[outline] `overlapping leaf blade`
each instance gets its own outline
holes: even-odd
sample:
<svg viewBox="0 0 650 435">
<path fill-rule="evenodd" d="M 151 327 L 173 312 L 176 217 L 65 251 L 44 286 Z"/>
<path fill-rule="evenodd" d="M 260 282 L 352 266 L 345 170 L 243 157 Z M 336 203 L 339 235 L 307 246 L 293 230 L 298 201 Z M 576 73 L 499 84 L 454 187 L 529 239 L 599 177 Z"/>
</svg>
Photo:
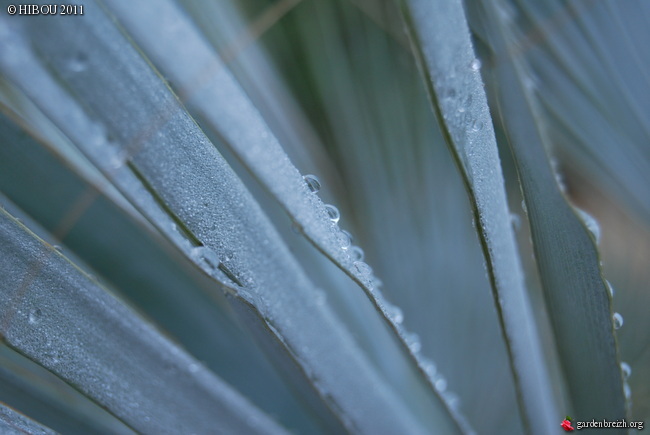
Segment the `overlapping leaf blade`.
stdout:
<svg viewBox="0 0 650 435">
<path fill-rule="evenodd" d="M 137 431 L 162 433 L 212 430 L 215 416 L 226 431 L 251 431 L 255 433 L 285 433 L 280 427 L 179 348 L 171 343 L 50 246 L 44 243 L 3 209 L 0 213 L 0 233 L 2 297 L 6 302 L 1 315 L 3 340 L 10 346 L 70 383 Z"/>
<path fill-rule="evenodd" d="M 389 319 L 389 306 L 379 292 L 375 291 L 372 273 L 342 246 L 340 229 L 332 223 L 325 206 L 308 188 L 267 125 L 220 60 L 197 32 L 183 16 L 182 11 L 170 5 L 160 4 L 157 20 L 152 20 L 144 7 L 135 9 L 124 2 L 113 2 L 108 6 L 132 35 L 136 41 L 162 72 L 171 79 L 179 95 L 206 125 L 230 147 L 232 151 L 286 210 L 299 228 L 313 244 L 360 284 L 400 338 L 403 348 L 418 364 L 421 374 L 420 378 L 426 380 L 433 388 L 433 379 L 424 375 L 425 361 L 406 344 L 408 337 L 403 327 Z M 438 420 L 449 419 L 449 414 L 457 421 L 463 420 L 444 400 L 433 406 L 439 409 Z M 174 51 L 175 62 L 170 62 L 169 51 Z M 415 383 L 415 387 L 421 390 L 423 385 Z M 168 32 L 169 25 L 174 27 L 174 32 Z M 426 398 L 428 393 L 422 392 L 422 396 Z"/>
<path fill-rule="evenodd" d="M 538 433 L 550 433 L 556 414 L 546 366 L 543 361 L 543 353 L 534 322 L 529 301 L 524 286 L 520 263 L 512 231 L 495 138 L 476 59 L 473 51 L 461 1 L 435 1 L 403 0 L 401 4 L 416 57 L 420 65 L 433 106 L 447 140 L 453 151 L 464 177 L 477 218 L 477 227 L 482 242 L 502 326 L 508 345 L 513 373 L 516 379 L 524 420 L 528 430 Z"/>
<path fill-rule="evenodd" d="M 284 340 L 282 344 L 303 368 L 317 390 L 336 410 L 336 414 L 350 427 L 371 432 L 376 428 L 415 431 L 421 430 L 411 413 L 392 397 L 388 388 L 380 381 L 326 308 L 318 304 L 317 295 L 246 192 L 235 184 L 235 178 L 210 144 L 200 135 L 173 98 L 161 91 L 162 85 L 152 73 L 142 69 L 143 62 L 132 49 L 120 42 L 105 20 L 97 15 L 96 29 L 80 26 L 87 31 L 86 39 L 79 40 L 79 28 L 66 32 L 60 28 L 57 36 L 72 43 L 60 56 L 48 57 L 47 26 L 30 30 L 44 37 L 38 39 L 42 54 L 72 89 L 72 93 L 90 106 L 82 110 L 69 94 L 50 80 L 36 60 L 22 54 L 29 52 L 17 30 L 8 40 L 2 61 L 5 72 L 27 92 L 41 108 L 111 179 L 155 226 L 206 269 L 207 273 L 224 282 L 238 302 L 252 305 L 266 326 Z M 117 85 L 113 76 L 99 74 L 97 61 L 104 65 L 108 53 L 119 58 L 125 55 L 123 80 Z M 31 93 L 18 73 L 25 67 L 30 71 L 30 80 L 36 80 L 49 91 L 47 97 Z M 85 44 L 106 49 L 100 62 L 89 50 L 83 51 L 85 68 L 80 71 L 76 49 L 82 49 Z M 136 89 L 141 97 L 137 104 L 124 98 Z M 83 80 L 86 67 L 94 72 L 93 79 Z M 102 124 L 90 125 L 89 114 L 99 118 Z M 153 121 L 146 112 L 157 105 Z M 64 117 L 56 112 L 65 105 L 67 112 Z M 141 121 L 148 131 L 137 131 Z M 231 209 L 220 208 L 219 204 L 229 204 Z M 112 110 L 117 106 L 123 107 L 122 113 Z M 94 39 L 101 33 L 104 39 Z"/>
<path fill-rule="evenodd" d="M 625 418 L 625 402 L 613 326 L 609 295 L 601 274 L 594 235 L 590 235 L 561 192 L 545 151 L 544 137 L 539 125 L 539 107 L 526 81 L 530 75 L 516 53 L 520 46 L 517 42 L 507 15 L 500 12 L 508 5 L 485 2 L 482 7 L 486 14 L 489 39 L 497 61 L 494 73 L 499 83 L 510 83 L 498 88 L 499 105 L 518 172 L 531 230 L 533 246 L 566 383 L 568 387 L 573 415 L 582 420 L 604 417 L 613 420 Z"/>
<path fill-rule="evenodd" d="M 383 29 L 402 28 L 396 4 L 348 0 L 302 4 L 292 11 L 260 42 L 277 54 L 276 62 L 286 62 L 284 76 L 310 115 L 310 121 L 327 143 L 323 150 L 337 170 L 334 180 L 327 176 L 320 197 L 332 199 L 342 212 L 341 227 L 351 230 L 384 285 L 381 291 L 401 308 L 392 312 L 413 334 L 413 347 L 429 360 L 427 366 L 437 385 L 474 427 L 488 433 L 499 430 L 513 434 L 521 431 L 519 416 L 511 411 L 517 406 L 505 348 L 491 297 L 479 243 L 471 223 L 471 213 L 464 186 L 433 117 L 412 61 L 405 36 L 397 41 Z M 250 46 L 229 64 L 238 79 L 240 69 L 248 69 L 241 75 L 271 86 L 275 84 L 267 81 L 269 66 L 254 51 L 260 46 Z M 282 141 L 283 147 L 301 171 L 312 171 L 311 162 Z M 256 107 L 266 107 L 260 96 L 246 88 Z M 199 22 L 212 22 L 211 16 L 195 12 L 192 17 Z M 317 175 L 329 175 L 329 166 L 322 164 Z M 203 29 L 208 36 L 219 32 L 216 28 Z M 314 152 L 310 157 L 322 162 L 321 154 Z M 355 308 L 354 317 L 368 321 Z M 212 44 L 218 47 L 223 45 L 220 38 Z M 495 395 L 502 397 L 498 402 L 489 399 Z M 283 31 L 292 38 L 283 41 Z M 260 109 L 266 121 L 269 115 Z"/>
<path fill-rule="evenodd" d="M 91 434 L 113 433 L 123 435 L 130 435 L 134 433 L 132 429 L 61 379 L 44 368 L 3 344 L 0 348 L 0 401 L 48 427 L 61 433 L 71 433 L 80 432 Z"/>
<path fill-rule="evenodd" d="M 267 412 L 274 415 L 289 428 L 312 432 L 319 431 L 318 423 L 311 423 L 311 417 L 302 405 L 302 400 L 296 398 L 257 349 L 255 344 L 235 322 L 227 302 L 220 291 L 215 292 L 213 283 L 173 249 L 166 240 L 158 236 L 137 212 L 130 207 L 122 208 L 109 200 L 115 196 L 76 172 L 80 166 L 59 160 L 60 155 L 50 148 L 61 149 L 47 142 L 40 143 L 6 117 L 0 115 L 0 190 L 49 231 L 60 237 L 48 242 L 70 248 L 126 299 L 136 306 L 179 342 L 195 357 Z M 97 231 L 97 228 L 110 228 L 110 231 Z"/>
</svg>

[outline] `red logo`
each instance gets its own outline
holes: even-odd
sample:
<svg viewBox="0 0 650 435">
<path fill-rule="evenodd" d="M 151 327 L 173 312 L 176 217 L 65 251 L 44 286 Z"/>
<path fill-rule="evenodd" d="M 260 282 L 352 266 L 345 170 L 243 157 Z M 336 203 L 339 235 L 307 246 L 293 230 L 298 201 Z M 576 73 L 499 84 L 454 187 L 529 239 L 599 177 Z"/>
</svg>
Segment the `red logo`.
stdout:
<svg viewBox="0 0 650 435">
<path fill-rule="evenodd" d="M 561 423 L 561 426 L 564 430 L 568 432 L 576 430 L 571 426 L 571 418 L 568 416 L 566 416 L 565 421 L 564 419 Z"/>
</svg>

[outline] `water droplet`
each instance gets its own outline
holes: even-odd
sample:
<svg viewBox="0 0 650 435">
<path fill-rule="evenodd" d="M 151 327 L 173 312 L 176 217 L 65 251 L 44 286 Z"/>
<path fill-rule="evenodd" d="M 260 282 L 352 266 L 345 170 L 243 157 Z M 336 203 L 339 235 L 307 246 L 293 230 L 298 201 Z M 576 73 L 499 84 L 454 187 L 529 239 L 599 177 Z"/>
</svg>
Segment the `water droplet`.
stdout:
<svg viewBox="0 0 650 435">
<path fill-rule="evenodd" d="M 623 387 L 625 399 L 629 401 L 631 398 L 631 389 L 628 383 L 626 382 L 624 382 Z"/>
<path fill-rule="evenodd" d="M 118 150 L 109 157 L 108 161 L 109 167 L 113 169 L 118 169 L 125 165 L 128 159 L 128 152 L 125 150 Z"/>
<path fill-rule="evenodd" d="M 392 322 L 396 324 L 400 324 L 403 322 L 404 318 L 402 310 L 397 306 L 392 304 L 386 304 L 386 312 L 388 316 L 392 321 Z"/>
<path fill-rule="evenodd" d="M 618 330 L 619 329 L 623 326 L 624 322 L 623 316 L 620 314 L 616 312 L 615 312 L 613 316 L 614 328 Z"/>
<path fill-rule="evenodd" d="M 321 184 L 318 178 L 314 175 L 308 174 L 310 175 L 304 175 L 303 178 L 309 189 L 312 193 L 317 193 L 319 192 L 321 188 Z"/>
<path fill-rule="evenodd" d="M 59 245 L 55 245 L 57 244 L 53 245 L 52 244 L 53 249 L 60 253 L 61 251 L 62 253 L 62 247 Z"/>
<path fill-rule="evenodd" d="M 88 61 L 87 56 L 83 53 L 79 52 L 71 59 L 68 66 L 70 70 L 76 73 L 82 72 L 82 71 L 86 70 Z"/>
<path fill-rule="evenodd" d="M 521 219 L 519 215 L 515 213 L 511 213 L 510 217 L 511 221 L 511 224 L 515 231 L 516 231 L 520 230 L 521 226 Z"/>
<path fill-rule="evenodd" d="M 434 363 L 430 361 L 426 361 L 423 365 L 423 368 L 425 372 L 430 378 L 434 377 L 437 371 L 437 367 Z"/>
<path fill-rule="evenodd" d="M 483 122 L 477 119 L 475 119 L 472 123 L 471 128 L 472 126 L 472 130 L 477 132 L 482 130 L 484 126 Z"/>
<path fill-rule="evenodd" d="M 623 379 L 626 380 L 630 377 L 632 371 L 630 366 L 629 364 L 625 362 L 621 362 L 620 367 L 621 367 L 621 371 L 623 375 Z"/>
<path fill-rule="evenodd" d="M 419 353 L 421 349 L 421 344 L 419 336 L 417 333 L 406 333 L 405 336 L 405 341 L 411 352 L 415 353 Z"/>
<path fill-rule="evenodd" d="M 40 309 L 36 308 L 30 311 L 29 316 L 29 320 L 28 320 L 30 324 L 36 324 L 39 322 L 42 315 L 42 311 Z"/>
<path fill-rule="evenodd" d="M 354 261 L 353 266 L 356 272 L 360 275 L 364 277 L 366 277 L 372 274 L 372 268 L 366 263 L 362 261 Z"/>
<path fill-rule="evenodd" d="M 481 61 L 477 58 L 470 63 L 470 68 L 474 71 L 478 71 L 481 69 L 482 65 Z"/>
<path fill-rule="evenodd" d="M 353 246 L 348 250 L 349 254 L 353 261 L 363 261 L 364 257 L 364 252 L 360 247 L 356 246 Z"/>
<path fill-rule="evenodd" d="M 188 367 L 189 372 L 191 373 L 195 373 L 199 371 L 199 365 L 195 363 L 190 363 Z"/>
<path fill-rule="evenodd" d="M 217 255 L 213 250 L 208 247 L 204 246 L 198 246 L 200 247 L 193 248 L 191 252 L 191 256 L 194 261 L 197 262 L 202 269 L 209 274 L 211 274 L 218 268 L 220 263 L 219 259 Z"/>
<path fill-rule="evenodd" d="M 328 204 L 324 206 L 328 214 L 329 219 L 335 224 L 340 220 L 340 212 L 335 206 Z"/>
<path fill-rule="evenodd" d="M 576 208 L 579 215 L 581 217 L 587 228 L 594 238 L 598 245 L 600 241 L 600 228 L 598 223 L 591 215 L 584 211 L 580 209 Z"/>
<path fill-rule="evenodd" d="M 614 297 L 614 292 L 615 294 L 613 287 L 609 281 L 607 280 L 605 280 L 606 286 L 609 293 L 612 298 Z"/>
<path fill-rule="evenodd" d="M 460 405 L 460 399 L 455 393 L 448 391 L 446 391 L 444 395 L 445 398 L 450 408 L 455 409 L 457 409 Z"/>
<path fill-rule="evenodd" d="M 527 213 L 527 209 L 526 205 L 525 200 L 522 200 L 521 202 L 521 206 L 524 212 Z"/>
<path fill-rule="evenodd" d="M 434 386 L 438 392 L 444 392 L 447 388 L 447 382 L 445 378 L 441 376 L 439 377 L 438 377 L 434 383 Z"/>
<path fill-rule="evenodd" d="M 458 107 L 458 112 L 460 113 L 464 113 L 466 109 L 465 110 L 465 106 L 462 105 Z"/>
<path fill-rule="evenodd" d="M 349 239 L 350 240 L 350 244 L 354 243 L 354 236 L 349 232 L 345 230 L 341 230 Z"/>
<path fill-rule="evenodd" d="M 351 246 L 351 242 L 349 234 L 347 231 L 342 230 L 337 233 L 337 238 L 339 246 L 344 250 L 346 250 Z"/>
</svg>

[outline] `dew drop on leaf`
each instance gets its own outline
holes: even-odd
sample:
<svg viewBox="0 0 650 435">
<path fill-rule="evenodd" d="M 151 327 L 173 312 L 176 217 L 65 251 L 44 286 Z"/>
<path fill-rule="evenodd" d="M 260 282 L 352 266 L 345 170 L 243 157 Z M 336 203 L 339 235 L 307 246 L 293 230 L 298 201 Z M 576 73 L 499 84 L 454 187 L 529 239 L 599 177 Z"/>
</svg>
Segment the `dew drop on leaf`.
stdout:
<svg viewBox="0 0 650 435">
<path fill-rule="evenodd" d="M 419 353 L 421 349 L 421 342 L 418 334 L 416 333 L 407 333 L 405 337 L 406 344 L 413 353 Z"/>
<path fill-rule="evenodd" d="M 367 277 L 371 275 L 372 273 L 372 268 L 366 263 L 362 261 L 355 261 L 353 264 L 354 268 L 358 274 L 362 276 L 363 277 Z"/>
<path fill-rule="evenodd" d="M 211 249 L 205 246 L 198 246 L 200 247 L 193 248 L 191 252 L 192 259 L 206 272 L 211 275 L 219 266 L 220 262 L 218 257 L 216 253 Z"/>
<path fill-rule="evenodd" d="M 620 367 L 621 367 L 621 371 L 623 375 L 623 379 L 626 380 L 630 377 L 632 371 L 630 366 L 629 364 L 625 362 L 621 362 Z"/>
<path fill-rule="evenodd" d="M 437 371 L 437 367 L 434 363 L 430 361 L 426 361 L 423 366 L 423 368 L 425 372 L 430 378 L 434 377 Z"/>
<path fill-rule="evenodd" d="M 309 189 L 312 193 L 317 193 L 319 192 L 321 188 L 321 184 L 318 178 L 314 175 L 308 174 L 310 175 L 304 175 L 303 178 Z"/>
<path fill-rule="evenodd" d="M 389 318 L 396 324 L 400 324 L 403 322 L 404 318 L 402 310 L 397 306 L 395 305 L 390 304 L 386 304 L 386 312 Z"/>
<path fill-rule="evenodd" d="M 624 320 L 622 315 L 616 312 L 613 316 L 613 320 L 615 329 L 619 329 L 623 326 Z"/>
<path fill-rule="evenodd" d="M 109 157 L 108 163 L 111 169 L 118 169 L 125 165 L 128 159 L 128 153 L 124 150 L 118 150 Z"/>
<path fill-rule="evenodd" d="M 353 235 L 349 232 L 345 230 L 340 230 L 349 238 L 350 244 L 354 243 L 354 239 Z"/>
<path fill-rule="evenodd" d="M 479 71 L 481 68 L 482 64 L 480 60 L 478 59 L 474 59 L 470 64 L 470 68 L 474 71 Z"/>
<path fill-rule="evenodd" d="M 446 400 L 450 407 L 450 408 L 455 409 L 459 408 L 460 404 L 460 399 L 455 393 L 447 391 L 444 396 Z"/>
<path fill-rule="evenodd" d="M 34 325 L 38 323 L 39 322 L 42 315 L 42 311 L 40 309 L 36 308 L 30 311 L 29 316 L 29 323 Z"/>
<path fill-rule="evenodd" d="M 70 71 L 77 73 L 81 72 L 86 70 L 88 61 L 87 56 L 83 53 L 78 53 L 73 57 L 71 58 L 68 64 Z"/>
<path fill-rule="evenodd" d="M 436 379 L 436 380 L 434 384 L 435 387 L 438 392 L 444 392 L 447 388 L 447 382 L 445 378 L 441 376 Z"/>
<path fill-rule="evenodd" d="M 327 211 L 329 219 L 335 224 L 339 222 L 340 218 L 340 214 L 338 209 L 335 206 L 328 204 L 324 206 Z"/>
<path fill-rule="evenodd" d="M 350 257 L 351 257 L 353 261 L 363 261 L 364 257 L 364 252 L 360 247 L 356 246 L 352 246 L 349 250 Z"/>
<path fill-rule="evenodd" d="M 601 243 L 600 242 L 600 228 L 598 222 L 591 215 L 584 211 L 580 209 L 576 209 L 581 218 L 585 224 L 587 228 L 594 238 L 597 244 Z"/>
<path fill-rule="evenodd" d="M 629 401 L 631 398 L 631 389 L 628 383 L 626 382 L 624 382 L 623 387 L 625 399 Z"/>
<path fill-rule="evenodd" d="M 343 250 L 347 250 L 351 245 L 351 239 L 349 233 L 346 231 L 342 230 L 337 233 L 337 238 L 339 245 Z"/>
</svg>

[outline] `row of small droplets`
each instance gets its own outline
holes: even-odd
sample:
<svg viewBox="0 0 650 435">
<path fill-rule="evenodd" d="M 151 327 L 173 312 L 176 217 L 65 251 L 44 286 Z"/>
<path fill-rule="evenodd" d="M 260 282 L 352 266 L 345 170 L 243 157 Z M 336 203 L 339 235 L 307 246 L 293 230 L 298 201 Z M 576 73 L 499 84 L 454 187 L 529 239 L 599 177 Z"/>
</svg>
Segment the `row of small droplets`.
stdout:
<svg viewBox="0 0 650 435">
<path fill-rule="evenodd" d="M 353 245 L 353 237 L 349 232 L 338 228 L 338 223 L 340 219 L 340 211 L 334 206 L 326 203 L 325 208 L 329 218 L 336 231 L 339 248 L 348 254 L 353 262 L 353 270 L 362 282 L 366 283 L 378 306 L 384 315 L 393 325 L 395 329 L 414 357 L 420 369 L 427 377 L 429 381 L 434 387 L 455 417 L 465 433 L 471 434 L 475 433 L 469 422 L 460 412 L 460 399 L 458 395 L 448 389 L 446 378 L 438 372 L 435 363 L 421 354 L 422 345 L 418 333 L 408 332 L 403 325 L 404 315 L 401 309 L 385 299 L 380 289 L 382 281 L 374 275 L 372 268 L 364 260 L 364 252 L 360 247 Z M 315 175 L 304 175 L 303 179 L 312 193 L 316 194 L 320 191 L 321 183 Z"/>
<path fill-rule="evenodd" d="M 632 400 L 631 397 L 631 389 L 628 380 L 632 372 L 632 370 L 629 364 L 623 361 L 620 365 L 621 370 L 623 379 L 623 389 L 625 397 L 628 407 L 631 407 Z M 624 321 L 623 316 L 617 312 L 614 312 L 613 317 L 613 323 L 616 330 L 620 329 L 623 325 Z M 614 290 L 610 282 L 607 279 L 605 282 L 610 295 L 613 300 L 614 294 Z"/>
</svg>

